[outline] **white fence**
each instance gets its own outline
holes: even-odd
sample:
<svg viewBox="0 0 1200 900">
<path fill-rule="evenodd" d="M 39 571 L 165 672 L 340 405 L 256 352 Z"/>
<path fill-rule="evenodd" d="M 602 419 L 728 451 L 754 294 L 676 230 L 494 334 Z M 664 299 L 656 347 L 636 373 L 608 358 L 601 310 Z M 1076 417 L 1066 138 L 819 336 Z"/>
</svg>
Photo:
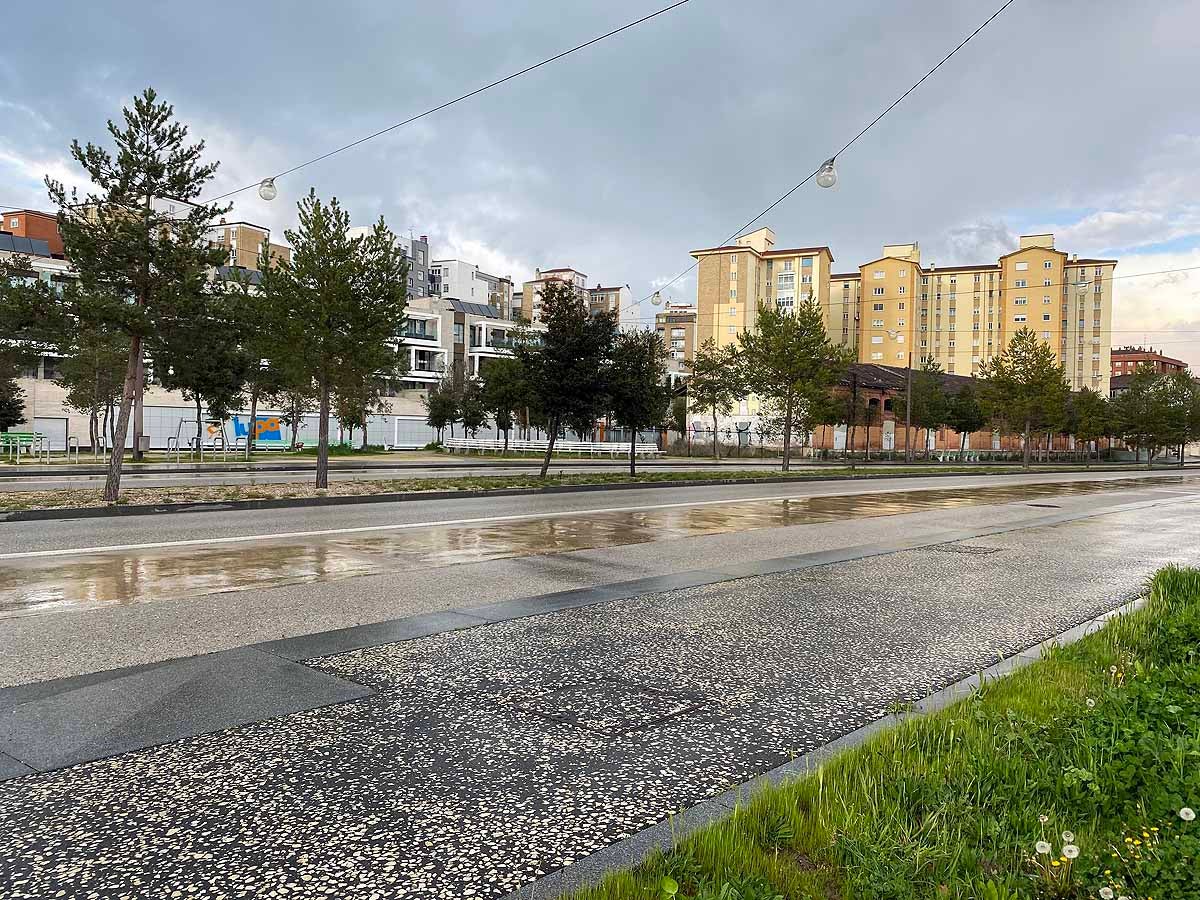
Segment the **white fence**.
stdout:
<svg viewBox="0 0 1200 900">
<path fill-rule="evenodd" d="M 555 442 L 554 448 L 555 452 L 594 456 L 627 457 L 629 453 L 629 444 L 610 442 L 597 442 L 560 440 Z M 505 441 L 495 439 L 464 438 L 448 438 L 443 441 L 443 446 L 450 451 L 460 450 L 464 452 L 501 453 L 505 451 Z M 508 452 L 537 452 L 544 453 L 548 445 L 547 440 L 535 440 L 513 439 L 508 442 Z M 641 457 L 663 456 L 663 452 L 656 445 L 647 443 L 636 443 L 635 454 Z"/>
</svg>

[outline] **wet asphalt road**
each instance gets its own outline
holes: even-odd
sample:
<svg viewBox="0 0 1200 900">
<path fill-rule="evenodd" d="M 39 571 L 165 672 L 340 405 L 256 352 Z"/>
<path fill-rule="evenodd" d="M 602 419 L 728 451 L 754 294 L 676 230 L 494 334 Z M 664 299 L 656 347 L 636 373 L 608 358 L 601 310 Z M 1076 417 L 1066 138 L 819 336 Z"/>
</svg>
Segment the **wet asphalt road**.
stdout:
<svg viewBox="0 0 1200 900">
<path fill-rule="evenodd" d="M 310 661 L 319 672 L 373 688 L 369 697 L 234 727 L 51 772 L 0 782 L 0 873 L 13 900 L 48 897 L 217 897 L 499 898 L 622 837 L 882 715 L 890 702 L 912 700 L 1135 596 L 1155 567 L 1167 562 L 1199 563 L 1200 489 L 1193 479 L 1037 487 L 968 485 L 957 497 L 930 491 L 789 502 L 739 500 L 731 514 L 645 512 L 650 531 L 743 521 L 745 528 L 519 558 L 518 563 L 586 556 L 612 567 L 648 548 L 673 548 L 677 568 L 731 558 L 852 542 L 1006 522 L 1014 529 L 986 537 L 620 600 L 352 651 Z M 515 560 L 448 563 L 434 572 L 474 571 L 475 597 L 491 593 L 481 574 Z M 0 620 L 0 630 L 19 622 L 53 623 L 108 615 L 109 608 Z M 199 603 L 196 597 L 135 605 L 148 616 Z M 152 713 L 166 698 L 150 690 L 130 702 Z M 1054 525 L 1020 527 L 1049 512 L 1080 517 Z M 373 581 L 365 576 L 316 584 L 338 587 Z"/>
<path fill-rule="evenodd" d="M 1087 513 L 1135 501 L 1185 499 L 1200 491 L 1200 475 L 1083 474 L 1000 476 L 647 489 L 308 508 L 0 524 L 0 685 L 22 683 L 183 656 L 414 614 L 711 567 L 719 561 L 745 561 L 863 545 L 984 524 L 1029 521 L 1055 510 Z"/>
</svg>

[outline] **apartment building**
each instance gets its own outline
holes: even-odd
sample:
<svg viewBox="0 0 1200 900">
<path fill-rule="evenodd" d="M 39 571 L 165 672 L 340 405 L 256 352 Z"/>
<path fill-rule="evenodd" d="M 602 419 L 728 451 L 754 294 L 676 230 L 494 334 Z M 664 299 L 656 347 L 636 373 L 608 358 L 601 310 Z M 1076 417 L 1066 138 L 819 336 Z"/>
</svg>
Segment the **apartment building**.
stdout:
<svg viewBox="0 0 1200 900">
<path fill-rule="evenodd" d="M 514 299 L 512 278 L 508 276 L 497 276 L 484 272 L 475 264 L 456 259 L 433 260 L 429 268 L 429 292 L 431 296 L 457 299 L 471 303 L 481 303 L 496 308 L 504 319 L 512 317 Z"/>
<path fill-rule="evenodd" d="M 1149 366 L 1153 371 L 1163 374 L 1172 374 L 1188 370 L 1188 365 L 1185 361 L 1169 357 L 1152 348 L 1125 346 L 1111 349 L 1111 376 L 1115 377 L 1134 373 L 1143 366 Z"/>
<path fill-rule="evenodd" d="M 525 320 L 533 322 L 540 318 L 541 300 L 541 292 L 547 284 L 559 282 L 571 285 L 581 302 L 590 307 L 590 295 L 587 288 L 587 275 L 572 268 L 535 269 L 534 279 L 523 283 L 520 295 L 521 299 L 520 314 Z"/>
<path fill-rule="evenodd" d="M 1112 327 L 1112 279 L 1117 260 L 1080 258 L 1055 248 L 1053 234 L 1022 235 L 1017 248 L 994 262 L 948 266 L 923 263 L 918 242 L 884 245 L 880 257 L 860 265 L 858 272 L 830 273 L 833 257 L 827 246 L 776 250 L 772 230 L 764 227 L 735 241 L 733 245 L 691 252 L 698 261 L 697 341 L 712 339 L 720 346 L 736 341 L 737 332 L 752 327 L 756 308 L 762 302 L 784 310 L 794 307 L 797 297 L 813 296 L 821 304 L 829 340 L 854 349 L 858 362 L 906 366 L 911 352 L 914 366 L 933 359 L 949 374 L 976 375 L 983 364 L 1002 351 L 1016 331 L 1027 326 L 1055 351 L 1073 389 L 1088 387 L 1107 393 L 1111 354 L 1104 338 Z"/>
<path fill-rule="evenodd" d="M 826 312 L 826 326 L 830 334 L 841 334 L 842 320 L 833 321 L 834 312 L 829 300 L 832 254 L 827 246 L 775 249 L 775 234 L 770 228 L 764 227 L 737 239 L 732 245 L 695 250 L 691 254 L 697 261 L 697 342 L 702 344 L 711 338 L 718 347 L 736 343 L 739 332 L 753 328 L 758 306 L 763 303 L 784 310 L 793 309 L 799 300 L 815 298 Z"/>
<path fill-rule="evenodd" d="M 3 211 L 0 233 L 7 233 L 15 237 L 44 241 L 47 246 L 48 256 L 62 258 L 65 254 L 63 242 L 59 233 L 56 214 L 25 209 Z"/>
<path fill-rule="evenodd" d="M 267 243 L 270 256 L 273 264 L 279 261 L 291 261 L 291 248 L 270 241 L 270 229 L 247 222 L 227 222 L 223 221 L 209 232 L 209 239 L 213 244 L 226 250 L 228 254 L 227 266 L 253 270 L 259 269 L 259 259 L 263 244 Z"/>
<path fill-rule="evenodd" d="M 687 363 L 692 360 L 696 348 L 697 328 L 697 314 L 696 307 L 682 304 L 668 304 L 666 308 L 655 315 L 655 329 L 662 339 L 668 355 L 668 372 L 677 375 L 688 373 Z"/>
<path fill-rule="evenodd" d="M 588 308 L 593 315 L 601 313 L 616 313 L 618 317 L 632 306 L 632 298 L 629 286 L 607 287 L 598 284 L 588 290 Z"/>
</svg>

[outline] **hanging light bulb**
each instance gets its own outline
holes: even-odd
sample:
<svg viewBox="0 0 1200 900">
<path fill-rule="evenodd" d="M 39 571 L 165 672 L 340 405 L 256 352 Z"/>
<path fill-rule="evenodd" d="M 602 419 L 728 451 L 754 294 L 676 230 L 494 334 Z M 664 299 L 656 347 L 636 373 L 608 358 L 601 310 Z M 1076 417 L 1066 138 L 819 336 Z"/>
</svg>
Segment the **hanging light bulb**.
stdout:
<svg viewBox="0 0 1200 900">
<path fill-rule="evenodd" d="M 651 298 L 652 305 L 657 306 L 661 305 L 663 301 L 660 291 L 655 291 Z"/>
<path fill-rule="evenodd" d="M 823 188 L 832 188 L 837 182 L 837 173 L 835 165 L 835 158 L 831 158 L 822 164 L 815 177 L 816 183 Z"/>
<path fill-rule="evenodd" d="M 268 201 L 272 201 L 277 197 L 278 193 L 273 176 L 263 180 L 260 184 L 258 193 L 263 200 Z"/>
</svg>

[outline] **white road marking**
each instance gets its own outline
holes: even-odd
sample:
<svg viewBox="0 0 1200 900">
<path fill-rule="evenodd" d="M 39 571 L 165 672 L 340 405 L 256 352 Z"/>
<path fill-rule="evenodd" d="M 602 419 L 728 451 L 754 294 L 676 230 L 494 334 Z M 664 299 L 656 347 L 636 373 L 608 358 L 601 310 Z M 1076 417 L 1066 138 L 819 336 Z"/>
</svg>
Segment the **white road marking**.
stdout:
<svg viewBox="0 0 1200 900">
<path fill-rule="evenodd" d="M 828 495 L 799 495 L 793 494 L 759 497 L 748 497 L 594 509 L 556 511 L 454 519 L 290 532 L 241 535 L 200 539 L 192 539 L 7 553 L 0 553 L 0 560 L 14 560 L 98 554 L 183 547 L 278 541 L 292 539 L 406 530 L 442 526 L 471 525 L 498 522 L 657 510 L 746 503 L 776 502 L 786 500 L 806 499 L 810 496 L 832 496 Z M 878 494 L 900 493 L 913 490 L 934 490 L 938 488 L 899 485 L 857 491 L 836 496 L 860 496 Z M 1071 481 L 1034 482 L 1034 484 L 1067 484 Z M 1149 487 L 1145 485 L 1130 485 L 1130 490 Z M 1119 481 L 1124 479 L 1118 476 L 1103 480 Z M 1028 486 L 1022 483 L 1013 487 Z"/>
</svg>

